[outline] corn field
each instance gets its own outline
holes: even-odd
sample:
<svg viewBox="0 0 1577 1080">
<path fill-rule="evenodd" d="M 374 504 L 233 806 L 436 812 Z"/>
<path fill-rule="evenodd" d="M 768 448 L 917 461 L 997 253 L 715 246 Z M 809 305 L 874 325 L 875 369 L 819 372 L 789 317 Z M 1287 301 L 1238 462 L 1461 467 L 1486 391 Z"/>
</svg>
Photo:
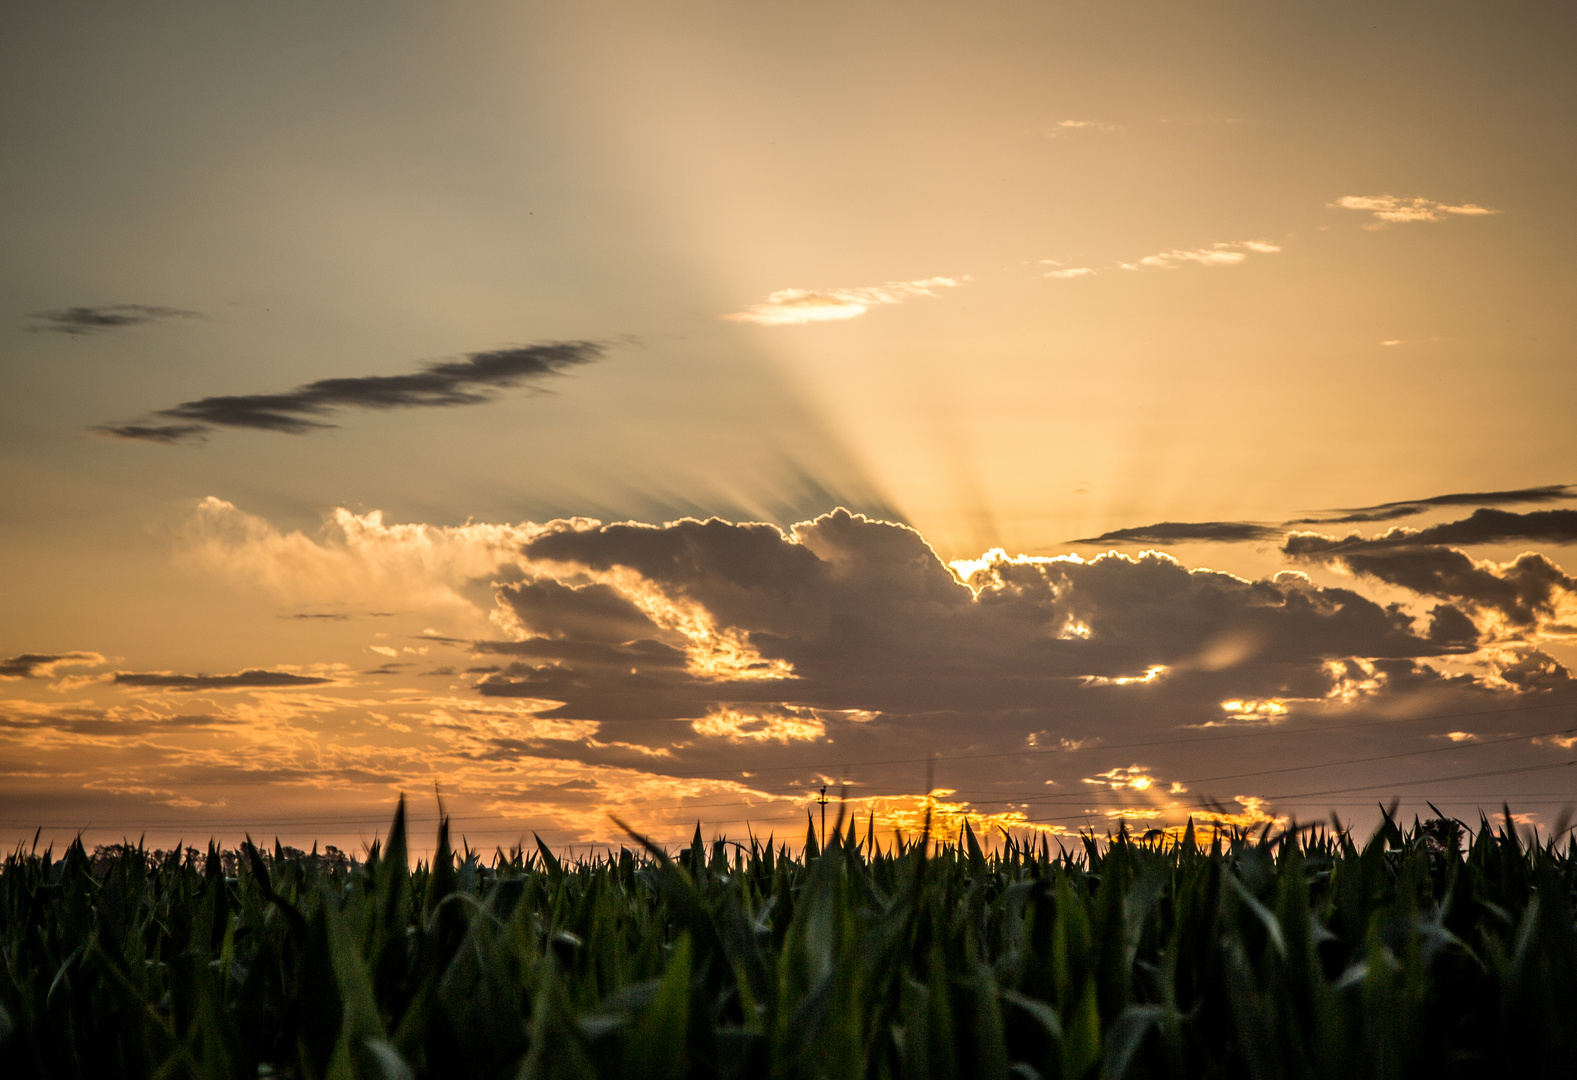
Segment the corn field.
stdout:
<svg viewBox="0 0 1577 1080">
<path fill-rule="evenodd" d="M 409 866 L 403 801 L 386 840 L 357 861 L 261 850 L 155 853 L 123 846 L 95 860 L 77 841 L 60 857 L 19 848 L 0 869 L 0 1073 L 7 1077 L 114 1077 L 929 1078 L 1255 1077 L 1358 1078 L 1577 1075 L 1577 844 L 1521 839 L 1513 828 L 1435 819 L 1406 831 L 1391 817 L 1362 845 L 1333 828 L 1149 840 L 1088 837 L 1073 850 L 1001 836 L 986 846 L 967 826 L 956 842 L 901 838 L 885 846 L 854 825 L 807 837 L 801 855 L 770 842 L 695 841 L 675 856 L 636 840 L 619 853 L 562 861 L 548 849 L 455 853 L 444 822 L 432 861 Z"/>
</svg>

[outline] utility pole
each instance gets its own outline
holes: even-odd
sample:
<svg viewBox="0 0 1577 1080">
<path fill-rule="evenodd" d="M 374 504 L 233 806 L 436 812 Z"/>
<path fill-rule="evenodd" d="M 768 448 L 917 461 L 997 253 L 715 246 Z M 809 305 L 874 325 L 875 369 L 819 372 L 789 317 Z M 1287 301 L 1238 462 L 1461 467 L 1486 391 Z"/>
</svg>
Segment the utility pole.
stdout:
<svg viewBox="0 0 1577 1080">
<path fill-rule="evenodd" d="M 820 789 L 820 795 L 818 801 L 821 808 L 821 847 L 824 852 L 826 845 L 825 836 L 825 823 L 827 799 L 827 786 L 823 785 Z"/>
</svg>

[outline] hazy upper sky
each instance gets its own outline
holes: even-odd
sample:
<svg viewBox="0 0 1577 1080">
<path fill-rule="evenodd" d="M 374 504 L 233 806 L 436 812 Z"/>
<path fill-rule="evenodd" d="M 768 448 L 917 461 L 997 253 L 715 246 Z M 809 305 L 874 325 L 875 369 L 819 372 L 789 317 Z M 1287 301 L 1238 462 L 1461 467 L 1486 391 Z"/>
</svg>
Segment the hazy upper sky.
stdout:
<svg viewBox="0 0 1577 1080">
<path fill-rule="evenodd" d="M 1508 799 L 1543 824 L 1575 800 L 1577 456 L 1577 13 L 1565 5 L 1331 4 L 390 5 L 8 5 L 0 19 L 0 776 L 0 832 L 201 837 L 242 828 L 351 843 L 375 830 L 396 793 L 442 790 L 466 831 L 490 845 L 535 829 L 556 842 L 607 839 L 609 809 L 667 835 L 686 821 L 793 831 L 805 794 L 826 781 L 901 824 L 931 779 L 955 808 L 1076 830 L 1121 812 L 1160 825 L 1196 813 L 1352 815 L 1391 795 L 1468 814 Z"/>
</svg>

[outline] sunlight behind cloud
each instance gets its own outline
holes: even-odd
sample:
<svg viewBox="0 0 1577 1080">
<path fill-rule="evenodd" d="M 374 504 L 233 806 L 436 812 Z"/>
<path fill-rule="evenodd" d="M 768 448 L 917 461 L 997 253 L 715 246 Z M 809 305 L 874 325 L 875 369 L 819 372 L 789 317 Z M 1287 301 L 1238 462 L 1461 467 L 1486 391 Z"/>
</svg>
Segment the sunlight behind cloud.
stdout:
<svg viewBox="0 0 1577 1080">
<path fill-rule="evenodd" d="M 889 282 L 882 286 L 822 291 L 787 289 L 770 293 L 766 301 L 751 306 L 743 311 L 719 316 L 724 320 L 769 326 L 790 325 L 850 319 L 865 313 L 874 306 L 900 303 L 913 296 L 938 297 L 937 288 L 957 287 L 961 281 L 945 277 L 903 282 Z"/>
</svg>

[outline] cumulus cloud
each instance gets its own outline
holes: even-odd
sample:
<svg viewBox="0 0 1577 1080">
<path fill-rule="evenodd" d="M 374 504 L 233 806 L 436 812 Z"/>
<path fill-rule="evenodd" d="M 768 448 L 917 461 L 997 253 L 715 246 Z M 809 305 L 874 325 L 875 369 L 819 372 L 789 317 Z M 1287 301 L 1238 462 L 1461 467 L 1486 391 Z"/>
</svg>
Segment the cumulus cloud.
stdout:
<svg viewBox="0 0 1577 1080">
<path fill-rule="evenodd" d="M 30 330 L 76 335 L 98 334 L 155 322 L 201 317 L 198 312 L 168 307 L 133 304 L 100 306 L 77 306 L 34 313 L 30 317 L 40 322 Z"/>
<path fill-rule="evenodd" d="M 26 653 L 0 660 L 0 679 L 10 680 L 54 677 L 57 668 L 65 666 L 98 666 L 106 662 L 103 656 L 95 652 L 74 651 L 63 653 Z"/>
<path fill-rule="evenodd" d="M 766 300 L 738 312 L 722 315 L 722 319 L 768 326 L 791 325 L 849 319 L 863 314 L 875 306 L 897 304 L 915 296 L 938 297 L 937 289 L 958 287 L 960 280 L 943 277 L 933 278 L 904 282 L 889 282 L 881 286 L 820 291 L 797 289 L 780 290 L 769 294 Z"/>
<path fill-rule="evenodd" d="M 1058 265 L 1060 267 L 1043 273 L 1044 277 L 1055 279 L 1070 279 L 1093 275 L 1097 272 L 1093 268 L 1085 267 L 1063 267 L 1051 260 L 1042 260 L 1043 264 Z"/>
<path fill-rule="evenodd" d="M 497 588 L 504 639 L 477 640 L 476 693 L 547 722 L 587 725 L 585 737 L 497 743 L 476 751 L 505 760 L 528 755 L 676 777 L 733 777 L 765 794 L 789 784 L 837 783 L 854 768 L 859 804 L 886 814 L 911 805 L 928 754 L 1008 824 L 1041 824 L 1131 811 L 1134 793 L 1160 792 L 1153 814 L 1168 818 L 1211 797 L 1261 799 L 1251 785 L 1232 792 L 1200 790 L 1189 777 L 1216 778 L 1222 767 L 1196 740 L 1287 734 L 1330 712 L 1464 699 L 1483 709 L 1499 694 L 1545 694 L 1563 686 L 1564 667 L 1511 633 L 1485 653 L 1472 600 L 1455 595 L 1421 616 L 1291 572 L 1258 582 L 1186 566 L 1165 555 L 1039 558 L 994 552 L 949 566 L 910 528 L 838 510 L 791 528 L 688 519 L 662 525 L 557 523 L 522 544 L 526 578 Z M 1231 776 L 1290 769 L 1273 744 L 1238 758 Z M 1166 777 L 1134 765 L 1133 746 L 1166 747 Z M 1101 779 L 1104 805 L 1079 778 Z M 1350 737 L 1390 747 L 1380 732 Z M 1412 739 L 1455 728 L 1445 719 Z"/>
<path fill-rule="evenodd" d="M 1543 620 L 1553 620 L 1567 606 L 1577 612 L 1577 582 L 1542 554 L 1529 552 L 1507 562 L 1477 561 L 1458 549 L 1433 544 L 1363 541 L 1354 537 L 1343 540 L 1306 533 L 1289 535 L 1283 549 L 1291 557 L 1338 564 L 1358 573 L 1426 595 L 1461 601 L 1473 609 L 1495 611 L 1514 627 L 1529 628 Z"/>
<path fill-rule="evenodd" d="M 1210 571 L 1191 571 L 1164 555 L 1042 559 L 992 553 L 955 574 L 912 529 L 839 511 L 783 532 L 772 526 L 689 520 L 659 526 L 562 527 L 527 542 L 524 557 L 544 574 L 577 575 L 602 587 L 548 587 L 540 580 L 499 590 L 521 628 L 519 640 L 478 643 L 479 651 L 519 658 L 477 685 L 484 696 L 524 696 L 562 703 L 544 716 L 615 721 L 703 720 L 720 708 L 755 716 L 746 706 L 858 712 L 860 728 L 889 726 L 906 716 L 1044 709 L 1051 700 L 1105 687 L 1154 686 L 1182 672 L 1211 670 L 1224 649 L 1241 660 L 1300 668 L 1305 690 L 1324 693 L 1321 665 L 1330 656 L 1418 658 L 1445 654 L 1443 643 L 1414 631 L 1408 618 L 1348 590 L 1315 588 L 1302 579 L 1253 582 Z M 1219 715 L 1219 696 L 1209 701 L 1210 717 Z"/>
<path fill-rule="evenodd" d="M 471 405 L 493 400 L 496 390 L 539 381 L 601 358 L 605 349 L 593 342 L 554 342 L 474 353 L 457 360 L 431 363 L 410 374 L 322 379 L 282 393 L 203 397 L 156 412 L 154 421 L 102 425 L 92 430 L 119 438 L 167 443 L 201 440 L 218 428 L 243 428 L 299 435 L 336 426 L 322 418 L 345 409 L 383 410 Z"/>
<path fill-rule="evenodd" d="M 1570 582 L 1540 565 L 1388 565 L 1381 572 L 1435 591 L 1438 602 L 1424 614 L 1363 596 L 1364 571 L 1353 587 L 1324 587 L 1295 572 L 1257 581 L 1189 567 L 1162 553 L 1045 558 L 995 552 L 947 565 L 913 528 L 840 510 L 788 528 L 715 519 L 604 526 L 585 519 L 521 525 L 389 526 L 374 514 L 331 518 L 321 538 L 279 531 L 214 499 L 204 509 L 230 572 L 302 600 L 302 613 L 367 609 L 380 588 L 382 605 L 461 603 L 469 582 L 491 580 L 492 627 L 463 642 L 434 632 L 423 639 L 470 645 L 475 661 L 433 672 L 454 680 L 444 695 L 420 688 L 422 668 L 387 667 L 352 691 L 339 669 L 250 670 L 214 675 L 125 670 L 81 692 L 153 691 L 114 699 L 148 713 L 131 726 L 99 705 L 0 711 L 0 768 L 61 769 L 84 739 L 126 755 L 81 781 L 120 791 L 135 759 L 141 800 L 212 799 L 265 784 L 372 800 L 440 778 L 446 791 L 496 811 L 602 838 L 608 807 L 660 825 L 678 818 L 763 825 L 800 814 L 806 789 L 850 781 L 850 801 L 889 825 L 944 811 L 926 760 L 960 796 L 944 798 L 949 820 L 1069 829 L 1120 813 L 1169 823 L 1211 799 L 1265 807 L 1270 817 L 1329 808 L 1267 803 L 1268 793 L 1381 788 L 1399 776 L 1393 757 L 1458 745 L 1432 737 L 1467 728 L 1487 735 L 1459 749 L 1489 757 L 1513 752 L 1502 731 L 1541 733 L 1549 720 L 1486 720 L 1510 700 L 1557 706 L 1577 699 L 1570 675 L 1513 619 L 1518 603 L 1544 627 Z M 1239 778 L 1291 774 L 1355 757 L 1387 763 L 1333 783 L 1316 773 L 1285 784 Z M 257 690 L 204 704 L 218 719 L 181 719 L 179 691 Z"/>
<path fill-rule="evenodd" d="M 1206 247 L 1191 249 L 1176 249 L 1140 258 L 1136 263 L 1122 263 L 1124 269 L 1135 270 L 1147 267 L 1154 268 L 1175 268 L 1186 265 L 1217 266 L 1232 266 L 1245 262 L 1251 254 L 1268 254 L 1281 252 L 1280 246 L 1265 240 L 1249 240 L 1233 242 L 1219 242 Z"/>
<path fill-rule="evenodd" d="M 479 611 L 464 591 L 469 583 L 488 580 L 518 563 L 520 546 L 543 529 L 544 525 L 474 524 L 455 526 L 386 523 L 378 510 L 359 515 L 340 507 L 327 517 L 321 536 L 282 530 L 224 500 L 209 496 L 200 502 L 184 530 L 180 545 L 186 561 L 242 585 L 261 589 L 290 604 L 396 607 L 476 617 Z"/>
<path fill-rule="evenodd" d="M 1421 197 L 1401 198 L 1387 194 L 1378 196 L 1344 196 L 1329 204 L 1330 207 L 1369 212 L 1375 220 L 1365 227 L 1372 229 L 1386 228 L 1391 224 L 1417 222 L 1440 222 L 1454 216 L 1484 216 L 1498 214 L 1499 210 L 1470 203 L 1453 205 Z"/>
<path fill-rule="evenodd" d="M 333 684 L 335 679 L 300 675 L 289 672 L 258 669 L 247 669 L 237 673 L 216 675 L 200 674 L 191 675 L 166 673 L 115 672 L 111 680 L 115 686 L 145 689 L 164 689 L 182 691 L 259 689 L 280 689 Z"/>
</svg>

